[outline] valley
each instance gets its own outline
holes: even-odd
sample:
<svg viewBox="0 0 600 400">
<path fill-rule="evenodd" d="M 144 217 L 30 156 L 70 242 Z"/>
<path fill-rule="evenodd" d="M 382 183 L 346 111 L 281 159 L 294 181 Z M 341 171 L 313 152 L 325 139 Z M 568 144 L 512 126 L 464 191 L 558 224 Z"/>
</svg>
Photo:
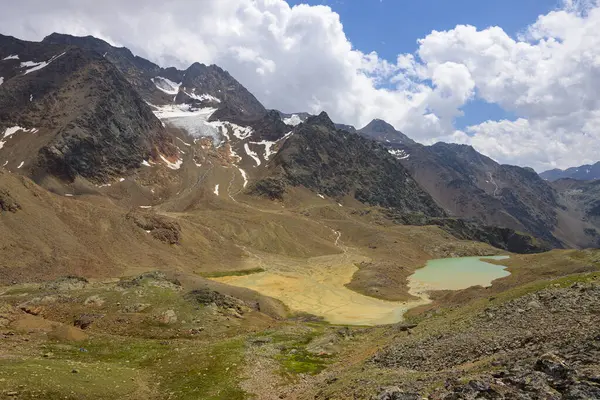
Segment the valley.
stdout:
<svg viewBox="0 0 600 400">
<path fill-rule="evenodd" d="M 379 399 L 587 399 L 600 397 L 600 313 L 600 258 L 595 182 L 561 179 L 549 184 L 530 169 L 499 164 L 467 146 L 443 143 L 424 147 L 379 119 L 361 129 L 334 123 L 326 112 L 287 114 L 267 108 L 220 66 L 194 63 L 184 70 L 162 67 L 97 38 L 52 34 L 40 42 L 28 42 L 0 34 L 0 399 Z"/>
</svg>

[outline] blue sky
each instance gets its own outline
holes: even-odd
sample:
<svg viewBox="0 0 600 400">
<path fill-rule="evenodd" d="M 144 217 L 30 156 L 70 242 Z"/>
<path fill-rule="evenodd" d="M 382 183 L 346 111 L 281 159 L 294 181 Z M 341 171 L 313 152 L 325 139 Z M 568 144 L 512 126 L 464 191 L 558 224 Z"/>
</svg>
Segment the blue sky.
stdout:
<svg viewBox="0 0 600 400">
<path fill-rule="evenodd" d="M 376 51 L 381 57 L 393 62 L 400 53 L 415 53 L 417 46 L 417 40 L 424 37 L 433 30 L 449 30 L 460 24 L 475 25 L 479 30 L 491 26 L 501 26 L 507 34 L 515 36 L 536 20 L 539 15 L 544 14 L 560 6 L 560 0 L 419 0 L 415 1 L 395 0 L 287 0 L 290 5 L 305 3 L 312 5 L 327 5 L 339 14 L 347 36 L 355 48 L 364 52 Z M 513 119 L 518 116 L 506 112 L 496 105 L 476 100 L 468 103 L 463 107 L 464 116 L 456 119 L 456 128 L 461 128 L 488 120 Z"/>
</svg>

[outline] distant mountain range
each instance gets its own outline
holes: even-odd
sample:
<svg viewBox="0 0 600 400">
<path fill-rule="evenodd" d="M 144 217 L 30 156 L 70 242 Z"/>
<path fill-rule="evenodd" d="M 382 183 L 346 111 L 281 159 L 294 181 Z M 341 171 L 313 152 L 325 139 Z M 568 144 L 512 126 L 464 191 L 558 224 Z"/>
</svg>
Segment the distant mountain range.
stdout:
<svg viewBox="0 0 600 400">
<path fill-rule="evenodd" d="M 539 175 L 544 179 L 551 181 L 555 181 L 560 179 L 569 178 L 580 180 L 593 180 L 600 179 L 600 161 L 592 165 L 583 165 L 578 167 L 574 167 L 563 170 L 559 169 L 554 169 L 543 172 Z"/>
<path fill-rule="evenodd" d="M 360 129 L 345 124 L 334 124 L 325 112 L 315 116 L 303 112 L 289 114 L 267 109 L 229 73 L 217 66 L 195 63 L 186 69 L 164 68 L 135 55 L 125 48 L 117 48 L 97 38 L 52 34 L 40 42 L 28 42 L 0 34 L 0 166 L 27 175 L 48 186 L 57 179 L 68 183 L 84 179 L 97 186 L 106 185 L 126 174 L 136 174 L 149 166 L 177 171 L 189 161 L 200 167 L 210 151 L 218 152 L 222 164 L 240 171 L 246 193 L 275 200 L 285 198 L 292 188 L 304 188 L 336 200 L 351 199 L 359 204 L 393 210 L 395 220 L 421 224 L 440 224 L 439 218 L 459 218 L 478 226 L 499 227 L 537 237 L 542 247 L 598 246 L 600 242 L 595 219 L 588 218 L 589 198 L 584 206 L 562 189 L 544 180 L 531 169 L 499 164 L 468 146 L 443 143 L 426 146 L 417 143 L 385 121 L 376 119 Z M 200 138 L 210 138 L 215 149 L 204 147 L 189 151 Z M 586 176 L 596 176 L 600 169 L 596 163 Z M 493 241 L 476 229 L 478 240 Z M 425 218 L 403 217 L 398 214 L 420 215 Z M 169 179 L 183 182 L 187 175 Z M 507 242 L 496 237 L 494 243 Z"/>
</svg>

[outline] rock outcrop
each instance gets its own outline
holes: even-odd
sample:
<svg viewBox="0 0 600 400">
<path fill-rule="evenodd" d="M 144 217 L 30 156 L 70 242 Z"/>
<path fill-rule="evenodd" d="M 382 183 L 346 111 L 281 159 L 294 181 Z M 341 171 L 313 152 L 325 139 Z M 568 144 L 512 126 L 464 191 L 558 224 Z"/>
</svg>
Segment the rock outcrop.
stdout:
<svg viewBox="0 0 600 400">
<path fill-rule="evenodd" d="M 394 208 L 405 211 L 419 212 L 432 216 L 443 216 L 444 212 L 437 206 L 433 200 L 410 176 L 404 167 L 382 146 L 359 135 L 337 129 L 326 113 L 321 113 L 296 127 L 291 135 L 271 162 L 267 174 L 253 186 L 251 192 L 271 198 L 281 198 L 287 186 L 302 186 L 321 194 L 336 198 L 348 195 L 365 204 Z"/>
</svg>

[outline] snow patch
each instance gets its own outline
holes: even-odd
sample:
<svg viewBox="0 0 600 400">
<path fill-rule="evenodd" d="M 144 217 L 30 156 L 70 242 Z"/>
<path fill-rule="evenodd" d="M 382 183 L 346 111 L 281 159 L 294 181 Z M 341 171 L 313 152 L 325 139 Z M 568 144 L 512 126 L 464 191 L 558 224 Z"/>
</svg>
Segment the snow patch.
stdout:
<svg viewBox="0 0 600 400">
<path fill-rule="evenodd" d="M 27 132 L 35 133 L 39 130 L 35 128 L 28 129 L 18 126 L 14 126 L 12 127 L 6 128 L 2 137 L 2 139 L 6 139 L 13 135 L 14 134 L 20 131 Z M 6 140 L 0 140 L 0 148 L 1 150 L 6 142 Z"/>
<path fill-rule="evenodd" d="M 139 208 L 146 209 L 148 209 L 152 207 L 153 206 L 139 206 Z"/>
<path fill-rule="evenodd" d="M 19 58 L 19 56 L 17 55 L 9 55 L 9 56 L 4 58 L 3 60 L 11 60 L 13 59 L 18 60 Z"/>
<path fill-rule="evenodd" d="M 48 61 L 36 62 L 31 61 L 21 62 L 20 67 L 23 68 L 28 68 L 24 73 L 24 74 L 28 74 L 35 71 L 42 69 L 60 57 L 65 54 L 65 52 L 61 53 L 61 54 L 54 56 L 49 60 Z"/>
<path fill-rule="evenodd" d="M 325 199 L 325 197 L 321 194 L 317 194 L 317 196 L 323 199 Z"/>
<path fill-rule="evenodd" d="M 339 208 L 340 207 L 342 207 L 344 206 L 340 203 L 338 203 Z"/>
<path fill-rule="evenodd" d="M 243 169 L 238 166 L 238 168 L 244 180 L 243 186 L 245 189 L 248 183 L 248 178 L 246 173 Z"/>
<path fill-rule="evenodd" d="M 411 156 L 403 150 L 399 149 L 388 149 L 388 152 L 395 157 L 400 160 L 408 159 Z"/>
<path fill-rule="evenodd" d="M 186 91 L 184 91 L 184 94 L 191 98 L 195 100 L 202 101 L 211 101 L 217 103 L 221 103 L 221 100 L 209 94 L 206 94 L 198 95 L 194 93 L 189 93 Z"/>
<path fill-rule="evenodd" d="M 296 126 L 303 122 L 301 118 L 296 114 L 294 114 L 289 117 L 282 120 L 286 125 L 295 126 Z"/>
<path fill-rule="evenodd" d="M 33 94 L 30 94 L 30 96 L 29 101 L 32 102 L 33 100 Z"/>
<path fill-rule="evenodd" d="M 68 193 L 63 196 L 69 197 L 73 197 L 75 195 Z"/>
<path fill-rule="evenodd" d="M 171 169 L 176 170 L 180 169 L 181 165 L 182 165 L 183 161 L 179 159 L 174 163 L 171 162 L 163 156 L 161 154 L 160 156 L 163 161 L 167 166 L 167 167 Z"/>
<path fill-rule="evenodd" d="M 245 143 L 244 146 L 244 148 L 247 154 L 255 161 L 257 165 L 255 166 L 259 166 L 261 165 L 261 161 L 257 154 L 250 149 L 247 143 Z"/>
<path fill-rule="evenodd" d="M 242 159 L 243 158 L 239 156 L 234 149 L 231 146 L 229 147 L 230 151 L 231 157 L 235 158 L 237 161 L 241 161 Z"/>
<path fill-rule="evenodd" d="M 215 108 L 198 108 L 189 104 L 185 104 L 158 106 L 148 103 L 153 109 L 154 114 L 162 121 L 166 122 L 184 130 L 194 137 L 212 137 L 215 145 L 220 145 L 225 141 L 231 141 L 229 130 L 237 139 L 242 140 L 246 139 L 252 135 L 253 131 L 252 127 L 244 127 L 229 122 L 221 121 L 208 121 L 211 116 L 217 109 Z M 191 145 L 182 141 L 187 146 Z"/>
<path fill-rule="evenodd" d="M 22 168 L 24 164 L 24 161 L 22 161 L 17 168 L 18 169 Z"/>
<path fill-rule="evenodd" d="M 176 83 L 168 79 L 163 77 L 158 76 L 151 79 L 151 80 L 157 88 L 167 94 L 172 95 L 177 95 L 180 87 L 182 83 Z"/>
<path fill-rule="evenodd" d="M 4 82 L 4 78 L 2 77 L 0 77 L 0 84 L 1 86 Z"/>
<path fill-rule="evenodd" d="M 242 140 L 246 139 L 252 135 L 253 131 L 252 127 L 243 127 L 230 122 L 224 121 L 215 121 L 208 123 L 211 125 L 219 129 L 222 135 L 226 137 L 228 141 L 231 139 L 228 133 L 229 127 L 233 134 L 237 139 Z"/>
<path fill-rule="evenodd" d="M 147 160 L 143 160 L 145 161 L 142 161 L 141 165 L 148 167 L 151 167 L 151 165 Z"/>
<path fill-rule="evenodd" d="M 240 126 L 230 123 L 227 124 L 232 128 L 233 134 L 237 139 L 243 140 L 251 136 L 254 130 L 250 127 L 244 127 Z"/>
<path fill-rule="evenodd" d="M 215 187 L 214 192 L 214 194 L 218 196 L 219 194 L 219 185 L 218 183 Z"/>
<path fill-rule="evenodd" d="M 275 153 L 272 149 L 272 147 L 278 142 L 270 141 L 266 141 L 264 140 L 260 142 L 251 142 L 251 143 L 259 145 L 264 145 L 265 147 L 264 159 L 267 161 L 269 160 L 271 156 Z"/>
<path fill-rule="evenodd" d="M 3 167 L 7 165 L 8 164 L 8 160 L 4 162 L 6 163 L 3 164 Z"/>
<path fill-rule="evenodd" d="M 176 138 L 180 141 L 185 145 L 189 147 L 192 145 L 188 143 L 179 138 Z"/>
<path fill-rule="evenodd" d="M 119 182 L 121 182 L 125 181 L 125 178 L 121 178 L 120 177 Z"/>
<path fill-rule="evenodd" d="M 209 117 L 218 109 L 214 108 L 198 108 L 188 104 L 157 106 L 149 104 L 153 109 L 154 114 L 161 120 L 184 130 L 194 137 L 212 137 L 215 143 L 219 142 L 221 139 L 219 128 L 215 123 L 208 122 Z"/>
<path fill-rule="evenodd" d="M 293 135 L 293 131 L 291 131 L 289 132 L 277 141 L 281 141 L 285 140 Z"/>
</svg>

